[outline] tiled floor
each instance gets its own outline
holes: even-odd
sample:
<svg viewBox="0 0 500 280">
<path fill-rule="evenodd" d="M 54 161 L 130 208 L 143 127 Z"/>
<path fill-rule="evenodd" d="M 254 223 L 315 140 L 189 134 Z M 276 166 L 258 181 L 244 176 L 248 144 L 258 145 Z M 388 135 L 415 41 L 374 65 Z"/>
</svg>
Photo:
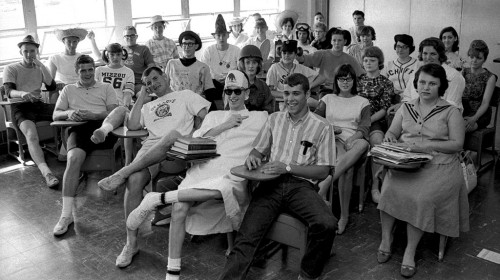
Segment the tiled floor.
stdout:
<svg viewBox="0 0 500 280">
<path fill-rule="evenodd" d="M 52 230 L 59 217 L 61 208 L 61 190 L 48 190 L 36 167 L 15 166 L 17 162 L 0 155 L 0 280 L 60 279 L 164 279 L 166 270 L 168 238 L 168 228 L 153 226 L 153 232 L 141 239 L 141 250 L 130 267 L 123 269 L 116 268 L 114 263 L 125 242 L 125 233 L 122 203 L 123 199 L 123 189 L 115 196 L 105 197 L 96 186 L 96 182 L 103 174 L 92 174 L 78 199 L 75 226 L 71 226 L 69 232 L 61 238 L 54 238 Z M 496 180 L 492 169 L 481 177 L 479 186 L 469 196 L 471 207 L 471 231 L 449 242 L 444 262 L 437 262 L 438 236 L 425 234 L 417 253 L 418 272 L 413 279 L 500 279 L 500 265 L 475 257 L 484 248 L 500 253 L 500 167 L 496 166 Z M 335 254 L 329 261 L 321 279 L 402 279 L 399 273 L 405 242 L 404 227 L 398 226 L 396 233 L 393 258 L 387 263 L 381 265 L 376 262 L 376 250 L 379 244 L 380 226 L 377 211 L 373 203 L 367 202 L 364 213 L 351 213 L 351 222 L 345 234 L 335 239 Z M 182 279 L 216 279 L 224 263 L 225 237 L 219 235 L 204 237 L 202 242 L 185 241 L 183 253 Z M 253 267 L 247 279 L 296 279 L 299 269 L 298 250 L 291 249 L 286 263 L 282 263 L 279 253 L 267 262 L 263 268 Z M 57 176 L 61 178 L 65 166 L 48 155 L 49 166 L 53 166 Z"/>
</svg>

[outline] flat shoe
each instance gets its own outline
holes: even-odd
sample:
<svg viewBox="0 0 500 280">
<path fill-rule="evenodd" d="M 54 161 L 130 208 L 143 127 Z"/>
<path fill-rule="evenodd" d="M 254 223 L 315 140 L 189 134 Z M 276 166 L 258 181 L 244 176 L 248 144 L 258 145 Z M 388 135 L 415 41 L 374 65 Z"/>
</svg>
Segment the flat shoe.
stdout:
<svg viewBox="0 0 500 280">
<path fill-rule="evenodd" d="M 45 177 L 47 187 L 50 188 L 54 188 L 58 186 L 59 182 L 59 181 L 56 176 L 51 173 L 48 173 Z"/>
<path fill-rule="evenodd" d="M 119 256 L 117 257 L 116 262 L 116 266 L 120 268 L 122 268 L 126 267 L 130 265 L 134 256 L 139 252 L 139 248 L 133 248 L 127 244 L 126 244 L 123 249 Z"/>
<path fill-rule="evenodd" d="M 346 219 L 340 218 L 338 222 L 338 227 L 337 232 L 336 230 L 337 235 L 342 235 L 345 230 L 348 223 L 348 219 Z"/>
<path fill-rule="evenodd" d="M 98 182 L 98 186 L 102 189 L 106 191 L 113 191 L 126 182 L 126 179 L 121 176 L 120 175 L 116 173 L 112 175 L 103 179 Z"/>
<path fill-rule="evenodd" d="M 392 253 L 391 252 L 387 252 L 382 250 L 378 250 L 377 255 L 377 260 L 379 264 L 385 263 L 391 259 Z"/>
<path fill-rule="evenodd" d="M 400 273 L 403 277 L 408 278 L 410 278 L 414 276 L 416 273 L 416 267 L 408 265 L 403 265 L 402 264 Z"/>
<path fill-rule="evenodd" d="M 74 221 L 72 216 L 68 217 L 61 217 L 56 225 L 53 230 L 53 232 L 54 236 L 60 236 L 66 233 L 69 227 Z"/>
</svg>

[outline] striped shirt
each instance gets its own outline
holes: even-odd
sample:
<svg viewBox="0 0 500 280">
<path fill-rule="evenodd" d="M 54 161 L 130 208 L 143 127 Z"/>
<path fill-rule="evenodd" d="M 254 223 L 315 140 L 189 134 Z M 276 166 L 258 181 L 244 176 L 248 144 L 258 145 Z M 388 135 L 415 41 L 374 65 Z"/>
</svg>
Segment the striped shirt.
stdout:
<svg viewBox="0 0 500 280">
<path fill-rule="evenodd" d="M 303 166 L 316 165 L 334 166 L 336 156 L 334 138 L 332 129 L 328 122 L 323 118 L 309 111 L 306 115 L 295 123 L 292 120 L 288 112 L 277 112 L 270 115 L 265 125 L 259 133 L 253 143 L 254 148 L 258 151 L 263 154 L 270 149 L 270 161 L 278 161 L 283 163 Z"/>
<path fill-rule="evenodd" d="M 146 43 L 146 45 L 149 49 L 153 56 L 154 61 L 157 66 L 164 70 L 166 66 L 168 61 L 173 58 L 179 58 L 177 47 L 174 41 L 165 37 L 161 40 L 150 39 Z"/>
</svg>

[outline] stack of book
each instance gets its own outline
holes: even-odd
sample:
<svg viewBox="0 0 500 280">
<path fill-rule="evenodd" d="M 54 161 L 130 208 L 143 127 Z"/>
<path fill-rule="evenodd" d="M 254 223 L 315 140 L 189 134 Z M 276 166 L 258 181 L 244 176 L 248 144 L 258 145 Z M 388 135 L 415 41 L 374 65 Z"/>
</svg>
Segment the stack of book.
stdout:
<svg viewBox="0 0 500 280">
<path fill-rule="evenodd" d="M 167 153 L 168 156 L 185 160 L 191 160 L 208 158 L 212 158 L 218 156 L 216 148 L 216 142 L 211 139 L 201 138 L 183 137 L 179 137 L 172 147 Z"/>
<path fill-rule="evenodd" d="M 393 144 L 389 143 L 382 143 L 382 144 L 374 146 L 371 150 L 369 154 L 375 158 L 392 163 L 398 165 L 411 164 L 420 163 L 424 163 L 432 160 L 433 156 L 425 153 L 410 152 L 404 147 L 397 146 Z"/>
</svg>

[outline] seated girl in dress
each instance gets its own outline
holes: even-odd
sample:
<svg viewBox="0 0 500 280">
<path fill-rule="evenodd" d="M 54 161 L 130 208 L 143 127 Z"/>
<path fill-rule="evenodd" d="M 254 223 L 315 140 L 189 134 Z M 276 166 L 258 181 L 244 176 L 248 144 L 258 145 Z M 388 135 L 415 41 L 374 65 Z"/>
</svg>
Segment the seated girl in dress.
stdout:
<svg viewBox="0 0 500 280">
<path fill-rule="evenodd" d="M 368 142 L 370 123 L 370 103 L 366 98 L 359 96 L 356 88 L 357 80 L 354 68 L 348 64 L 344 64 L 338 67 L 335 75 L 334 94 L 328 94 L 321 98 L 315 113 L 325 118 L 334 126 L 336 131 L 341 133 L 336 135 L 337 162 L 333 179 L 334 181 L 339 179 L 338 186 L 339 190 L 341 214 L 338 224 L 338 229 L 337 234 L 342 234 L 346 227 L 349 215 L 349 205 L 352 188 L 353 170 L 353 165 L 365 154 L 369 146 Z M 320 184 L 320 195 L 325 196 L 333 178 L 329 177 Z"/>
<path fill-rule="evenodd" d="M 437 233 L 445 236 L 458 237 L 460 231 L 469 231 L 469 211 L 467 193 L 463 173 L 457 154 L 462 150 L 465 132 L 464 122 L 459 109 L 441 98 L 448 86 L 448 82 L 445 70 L 442 66 L 434 64 L 426 64 L 417 71 L 413 82 L 418 91 L 419 97 L 403 104 L 396 113 L 390 128 L 385 135 L 384 140 L 406 148 L 408 151 L 429 153 L 433 155 L 433 160 L 416 170 L 410 172 L 397 169 L 390 169 L 385 176 L 379 206 L 382 229 L 382 239 L 376 256 L 379 263 L 386 263 L 391 258 L 391 247 L 393 239 L 393 226 L 396 219 L 401 220 L 407 223 L 407 245 L 404 253 L 400 274 L 405 277 L 412 277 L 416 272 L 415 252 L 418 244 L 424 232 Z"/>
<path fill-rule="evenodd" d="M 481 40 L 474 40 L 471 44 L 468 53 L 470 60 L 470 68 L 464 68 L 462 74 L 465 79 L 465 89 L 462 98 L 462 102 L 464 109 L 463 115 L 465 120 L 466 132 L 471 132 L 480 128 L 485 128 L 490 122 L 492 112 L 489 106 L 495 87 L 497 79 L 496 75 L 491 72 L 483 66 L 489 54 L 489 49 L 485 42 Z"/>
</svg>

